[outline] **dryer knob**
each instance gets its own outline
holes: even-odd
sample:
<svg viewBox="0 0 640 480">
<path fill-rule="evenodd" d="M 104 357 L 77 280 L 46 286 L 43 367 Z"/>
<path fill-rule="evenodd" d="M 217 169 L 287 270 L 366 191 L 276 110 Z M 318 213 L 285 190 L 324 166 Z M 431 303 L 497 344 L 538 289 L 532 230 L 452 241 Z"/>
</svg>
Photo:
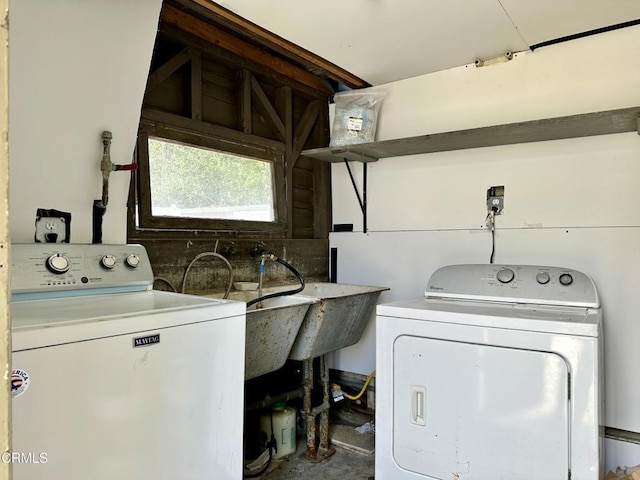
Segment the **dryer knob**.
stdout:
<svg viewBox="0 0 640 480">
<path fill-rule="evenodd" d="M 514 279 L 515 275 L 514 271 L 508 268 L 504 268 L 497 272 L 496 278 L 502 283 L 506 283 L 505 284 L 510 282 Z"/>
<path fill-rule="evenodd" d="M 550 280 L 550 275 L 546 272 L 540 272 L 536 275 L 536 279 L 538 283 L 543 285 L 548 283 Z"/>
<path fill-rule="evenodd" d="M 559 281 L 560 283 L 565 286 L 571 285 L 573 281 L 573 278 L 571 274 L 566 273 L 561 275 L 560 274 Z"/>
<path fill-rule="evenodd" d="M 139 266 L 140 262 L 140 258 L 135 254 L 130 254 L 126 259 L 125 261 L 128 266 L 132 268 L 136 268 Z"/>
</svg>

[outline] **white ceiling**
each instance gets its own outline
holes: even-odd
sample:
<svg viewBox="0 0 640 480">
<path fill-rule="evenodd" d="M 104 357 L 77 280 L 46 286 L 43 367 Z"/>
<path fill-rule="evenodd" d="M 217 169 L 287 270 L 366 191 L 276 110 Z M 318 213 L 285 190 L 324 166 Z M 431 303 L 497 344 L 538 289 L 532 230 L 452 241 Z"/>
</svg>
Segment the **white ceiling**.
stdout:
<svg viewBox="0 0 640 480">
<path fill-rule="evenodd" d="M 640 19 L 640 0 L 339 0 L 229 0 L 216 2 L 229 10 L 330 61 L 374 85 L 386 83 L 423 74 L 472 63 L 477 59 L 491 59 L 509 50 L 515 52 L 529 49 L 531 45 L 587 31 Z"/>
</svg>

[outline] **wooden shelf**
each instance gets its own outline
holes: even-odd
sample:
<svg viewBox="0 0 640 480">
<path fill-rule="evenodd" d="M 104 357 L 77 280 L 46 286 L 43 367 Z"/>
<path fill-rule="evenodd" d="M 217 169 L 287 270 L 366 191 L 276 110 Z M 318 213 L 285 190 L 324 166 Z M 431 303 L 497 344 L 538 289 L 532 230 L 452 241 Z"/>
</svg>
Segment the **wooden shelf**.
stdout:
<svg viewBox="0 0 640 480">
<path fill-rule="evenodd" d="M 640 135 L 640 106 L 622 109 L 598 112 L 507 124 L 390 140 L 353 145 L 303 150 L 301 155 L 323 161 L 335 163 L 345 161 L 372 162 L 382 158 L 495 146 L 602 135 L 637 131 Z"/>
</svg>

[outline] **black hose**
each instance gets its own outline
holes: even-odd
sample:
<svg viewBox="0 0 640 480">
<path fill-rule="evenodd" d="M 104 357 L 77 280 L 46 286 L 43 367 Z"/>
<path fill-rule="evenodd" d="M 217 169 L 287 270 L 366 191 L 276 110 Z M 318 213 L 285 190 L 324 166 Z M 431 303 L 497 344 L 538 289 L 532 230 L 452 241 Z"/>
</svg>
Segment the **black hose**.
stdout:
<svg viewBox="0 0 640 480">
<path fill-rule="evenodd" d="M 289 290 L 267 294 L 247 302 L 247 308 L 252 305 L 261 301 L 272 298 L 283 296 L 291 295 L 302 292 L 305 288 L 305 284 L 304 280 L 298 271 L 292 266 L 287 262 L 279 258 L 275 258 L 277 262 L 283 265 L 287 268 L 296 276 L 300 283 L 300 287 L 292 290 Z"/>
<path fill-rule="evenodd" d="M 106 207 L 101 200 L 94 200 L 93 209 L 93 229 L 92 244 L 102 244 L 102 229 L 103 217 L 106 212 Z"/>
<path fill-rule="evenodd" d="M 270 420 L 271 434 L 270 439 L 268 444 L 269 454 L 269 458 L 265 466 L 258 472 L 251 474 L 246 474 L 242 476 L 245 478 L 256 478 L 262 476 L 266 471 L 269 467 L 271 463 L 274 449 L 277 454 L 277 441 L 274 435 L 273 422 L 273 409 L 270 412 Z"/>
</svg>

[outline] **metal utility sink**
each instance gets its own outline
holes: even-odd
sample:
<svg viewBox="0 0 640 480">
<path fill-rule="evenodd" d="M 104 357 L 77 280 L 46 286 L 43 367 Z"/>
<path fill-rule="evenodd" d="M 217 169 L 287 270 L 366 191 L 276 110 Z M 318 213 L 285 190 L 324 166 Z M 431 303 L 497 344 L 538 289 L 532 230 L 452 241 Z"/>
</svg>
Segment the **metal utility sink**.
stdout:
<svg viewBox="0 0 640 480">
<path fill-rule="evenodd" d="M 279 369 L 283 366 L 287 359 L 309 306 L 318 300 L 312 297 L 284 296 L 265 300 L 262 303 L 262 308 L 257 309 L 255 304 L 248 308 L 246 314 L 245 367 L 245 381 Z M 257 291 L 237 291 L 230 293 L 227 299 L 247 302 L 257 297 Z M 222 298 L 222 294 L 208 296 Z"/>
<path fill-rule="evenodd" d="M 315 299 L 317 303 L 310 305 L 288 358 L 295 360 L 308 360 L 357 343 L 360 339 L 368 321 L 374 311 L 380 293 L 390 289 L 386 287 L 380 287 L 318 282 L 306 284 L 305 289 L 295 296 Z M 291 286 L 265 288 L 263 293 L 291 289 Z"/>
</svg>

